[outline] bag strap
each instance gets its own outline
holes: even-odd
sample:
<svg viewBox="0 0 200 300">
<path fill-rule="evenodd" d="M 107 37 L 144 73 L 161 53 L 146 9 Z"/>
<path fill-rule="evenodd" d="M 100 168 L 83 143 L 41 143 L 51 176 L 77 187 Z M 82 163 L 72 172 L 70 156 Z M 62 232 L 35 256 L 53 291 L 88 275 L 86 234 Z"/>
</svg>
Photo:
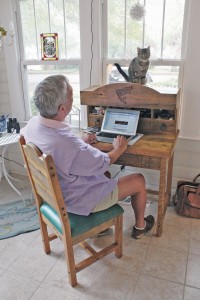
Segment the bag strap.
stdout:
<svg viewBox="0 0 200 300">
<path fill-rule="evenodd" d="M 193 187 L 197 187 L 199 184 L 199 183 L 188 181 L 183 181 L 178 183 L 176 192 L 178 192 L 178 190 L 179 190 L 181 186 L 185 185 Z"/>
<path fill-rule="evenodd" d="M 200 198 L 200 183 L 197 188 L 196 194 L 198 198 L 199 196 Z"/>
<path fill-rule="evenodd" d="M 200 173 L 194 177 L 193 182 L 196 182 L 197 179 L 200 175 Z"/>
</svg>

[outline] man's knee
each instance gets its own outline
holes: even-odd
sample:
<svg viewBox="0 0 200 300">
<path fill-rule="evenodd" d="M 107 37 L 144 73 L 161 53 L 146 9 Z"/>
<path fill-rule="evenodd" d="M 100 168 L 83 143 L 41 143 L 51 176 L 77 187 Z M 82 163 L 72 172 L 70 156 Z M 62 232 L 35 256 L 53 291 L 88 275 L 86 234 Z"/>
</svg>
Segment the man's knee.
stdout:
<svg viewBox="0 0 200 300">
<path fill-rule="evenodd" d="M 145 176 L 144 178 L 143 174 L 139 173 L 134 173 L 136 174 L 132 174 L 133 178 L 133 180 L 137 180 L 142 182 L 145 183 Z"/>
<path fill-rule="evenodd" d="M 140 186 L 140 188 L 145 188 L 146 185 L 145 178 L 143 175 L 144 174 L 138 173 L 134 174 L 132 175 L 134 175 L 132 181 L 133 179 L 133 184 L 136 184 Z"/>
<path fill-rule="evenodd" d="M 146 189 L 145 184 L 145 179 L 143 175 L 139 173 L 134 173 L 136 174 L 130 174 L 120 178 L 119 179 L 118 185 L 119 189 L 119 199 L 122 199 L 130 195 L 134 195 L 138 193 L 142 193 L 145 192 Z"/>
</svg>

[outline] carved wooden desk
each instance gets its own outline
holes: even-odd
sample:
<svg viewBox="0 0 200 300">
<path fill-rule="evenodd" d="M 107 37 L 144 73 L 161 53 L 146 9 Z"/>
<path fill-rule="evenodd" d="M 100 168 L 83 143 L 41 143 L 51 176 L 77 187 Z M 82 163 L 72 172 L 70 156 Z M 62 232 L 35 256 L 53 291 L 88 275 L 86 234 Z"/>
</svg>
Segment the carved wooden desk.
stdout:
<svg viewBox="0 0 200 300">
<path fill-rule="evenodd" d="M 116 83 L 107 85 L 100 87 L 91 87 L 81 92 L 81 104 L 87 105 L 88 117 L 88 126 L 100 126 L 104 116 L 93 113 L 94 106 L 111 107 L 121 107 L 141 110 L 140 119 L 138 127 L 138 132 L 145 135 L 135 143 L 127 148 L 124 154 L 120 157 L 116 163 L 122 165 L 149 169 L 160 170 L 159 191 L 148 191 L 158 195 L 157 227 L 156 236 L 161 236 L 165 213 L 170 199 L 172 178 L 173 160 L 173 156 L 175 144 L 178 135 L 177 124 L 177 94 L 162 94 L 150 88 L 138 84 L 126 83 Z M 102 143 L 98 142 L 95 146 L 102 151 L 109 152 L 112 148 L 112 144 Z M 159 114 L 163 112 L 168 113 L 168 118 L 160 118 Z"/>
<path fill-rule="evenodd" d="M 157 228 L 156 235 L 159 237 L 162 233 L 162 228 L 165 214 L 167 206 L 169 202 L 171 194 L 172 171 L 173 163 L 173 157 L 174 147 L 176 139 L 176 135 L 161 136 L 158 134 L 146 134 L 133 145 L 129 146 L 123 155 L 119 159 L 116 163 L 122 165 L 136 167 L 149 169 L 160 170 L 159 191 L 148 191 L 153 193 L 158 194 L 158 201 L 157 224 Z M 102 143 L 98 143 L 94 146 L 105 152 L 109 152 L 112 148 L 112 144 Z"/>
</svg>

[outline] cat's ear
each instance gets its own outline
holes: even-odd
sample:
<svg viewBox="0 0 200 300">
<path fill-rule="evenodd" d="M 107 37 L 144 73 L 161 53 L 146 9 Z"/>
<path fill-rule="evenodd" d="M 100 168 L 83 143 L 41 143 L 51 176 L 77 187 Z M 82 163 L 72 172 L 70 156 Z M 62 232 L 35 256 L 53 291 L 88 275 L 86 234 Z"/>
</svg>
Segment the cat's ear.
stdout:
<svg viewBox="0 0 200 300">
<path fill-rule="evenodd" d="M 140 52 L 141 48 L 139 47 L 137 47 L 137 52 Z"/>
<path fill-rule="evenodd" d="M 150 50 L 150 46 L 149 45 L 147 49 Z"/>
</svg>

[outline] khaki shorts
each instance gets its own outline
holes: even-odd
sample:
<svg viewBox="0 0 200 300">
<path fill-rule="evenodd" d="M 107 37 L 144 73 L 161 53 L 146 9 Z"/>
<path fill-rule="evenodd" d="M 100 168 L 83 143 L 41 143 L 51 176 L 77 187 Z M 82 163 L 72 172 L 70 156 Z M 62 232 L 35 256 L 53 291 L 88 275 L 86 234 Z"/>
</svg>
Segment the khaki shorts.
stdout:
<svg viewBox="0 0 200 300">
<path fill-rule="evenodd" d="M 113 191 L 108 195 L 100 202 L 98 203 L 92 212 L 96 212 L 104 210 L 112 206 L 118 202 L 118 184 Z"/>
</svg>

